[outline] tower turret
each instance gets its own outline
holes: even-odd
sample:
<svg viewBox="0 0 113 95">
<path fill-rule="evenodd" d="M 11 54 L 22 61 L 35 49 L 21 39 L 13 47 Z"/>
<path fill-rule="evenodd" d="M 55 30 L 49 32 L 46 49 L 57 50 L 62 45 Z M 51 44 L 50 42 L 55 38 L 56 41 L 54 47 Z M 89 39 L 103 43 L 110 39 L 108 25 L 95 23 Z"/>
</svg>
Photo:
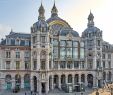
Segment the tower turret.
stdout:
<svg viewBox="0 0 113 95">
<path fill-rule="evenodd" d="M 90 13 L 88 17 L 88 22 L 87 26 L 89 27 L 93 27 L 94 25 L 94 20 L 93 22 L 94 17 L 92 13 L 91 14 L 91 10 Z"/>
<path fill-rule="evenodd" d="M 41 1 L 41 5 L 38 11 L 39 13 L 39 14 L 38 20 L 42 19 L 40 20 L 45 20 L 45 15 L 44 17 L 45 10 L 42 4 L 42 3 Z"/>
<path fill-rule="evenodd" d="M 55 0 L 54 3 L 53 7 L 51 11 L 51 17 L 59 16 L 58 15 L 58 11 L 55 4 Z"/>
</svg>

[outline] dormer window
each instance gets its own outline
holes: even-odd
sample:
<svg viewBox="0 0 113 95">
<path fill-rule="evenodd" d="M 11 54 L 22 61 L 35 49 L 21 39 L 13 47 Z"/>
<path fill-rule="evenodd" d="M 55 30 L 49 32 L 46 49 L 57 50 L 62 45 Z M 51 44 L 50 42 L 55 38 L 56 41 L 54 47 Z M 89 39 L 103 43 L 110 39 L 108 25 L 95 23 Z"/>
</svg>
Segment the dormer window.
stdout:
<svg viewBox="0 0 113 95">
<path fill-rule="evenodd" d="M 25 46 L 29 46 L 29 40 L 25 40 Z"/>
<path fill-rule="evenodd" d="M 6 44 L 9 45 L 11 44 L 11 39 L 9 38 L 6 39 Z"/>
<path fill-rule="evenodd" d="M 17 39 L 16 38 L 15 45 L 20 45 L 20 41 L 21 40 Z"/>
</svg>

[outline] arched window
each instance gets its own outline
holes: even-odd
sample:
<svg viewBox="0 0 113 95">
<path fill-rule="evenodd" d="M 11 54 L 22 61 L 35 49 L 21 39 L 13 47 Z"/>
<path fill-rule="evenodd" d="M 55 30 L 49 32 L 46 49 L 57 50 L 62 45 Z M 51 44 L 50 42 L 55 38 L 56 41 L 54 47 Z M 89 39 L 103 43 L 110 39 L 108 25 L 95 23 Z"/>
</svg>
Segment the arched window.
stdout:
<svg viewBox="0 0 113 95">
<path fill-rule="evenodd" d="M 68 83 L 72 83 L 72 75 L 70 73 L 68 76 Z"/>
</svg>

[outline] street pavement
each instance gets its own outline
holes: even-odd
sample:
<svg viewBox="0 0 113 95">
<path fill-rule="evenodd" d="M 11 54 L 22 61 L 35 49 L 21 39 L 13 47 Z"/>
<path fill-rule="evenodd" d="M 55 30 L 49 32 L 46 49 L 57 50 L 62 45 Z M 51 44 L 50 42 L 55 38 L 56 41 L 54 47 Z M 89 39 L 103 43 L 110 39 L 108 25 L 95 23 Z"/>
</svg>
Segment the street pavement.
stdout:
<svg viewBox="0 0 113 95">
<path fill-rule="evenodd" d="M 81 95 L 81 93 L 80 92 L 66 93 L 65 92 L 57 89 L 50 91 L 47 95 Z M 20 92 L 17 93 L 14 93 L 12 91 L 6 91 L 5 89 L 4 91 L 0 91 L 0 95 L 25 95 L 25 92 L 27 93 L 26 95 L 32 95 L 30 94 L 30 91 L 21 90 Z M 111 90 L 110 90 L 110 87 L 111 85 L 108 85 L 107 87 L 105 86 L 104 88 L 100 88 L 100 89 L 98 89 L 99 95 L 111 95 Z M 86 89 L 86 91 L 85 92 L 83 92 L 83 95 L 96 95 L 97 90 L 92 90 L 92 89 Z M 36 95 L 38 95 L 38 93 Z M 113 86 L 113 85 L 112 85 Z"/>
<path fill-rule="evenodd" d="M 66 93 L 63 91 L 56 89 L 51 91 L 47 94 L 50 95 L 81 95 L 81 93 L 80 92 Z M 14 92 L 3 90 L 5 91 L 0 91 L 0 95 L 25 95 L 25 92 L 28 94 L 26 95 L 31 95 L 30 92 L 31 91 L 25 91 L 21 91 L 17 93 L 12 93 Z M 91 92 L 91 90 L 87 91 L 89 90 L 85 91 L 86 92 L 82 95 L 89 95 Z M 39 93 L 35 94 L 38 95 L 38 94 Z"/>
</svg>

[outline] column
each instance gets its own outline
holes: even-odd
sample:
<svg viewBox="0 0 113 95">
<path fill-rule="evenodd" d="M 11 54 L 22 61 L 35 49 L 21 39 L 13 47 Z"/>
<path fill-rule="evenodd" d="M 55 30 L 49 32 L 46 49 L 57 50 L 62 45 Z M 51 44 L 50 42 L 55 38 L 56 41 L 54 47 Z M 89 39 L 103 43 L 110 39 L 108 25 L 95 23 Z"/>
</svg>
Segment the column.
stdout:
<svg viewBox="0 0 113 95">
<path fill-rule="evenodd" d="M 59 89 L 61 89 L 61 75 L 59 75 L 59 82 L 58 80 L 59 84 Z"/>
<path fill-rule="evenodd" d="M 81 74 L 78 74 L 79 80 L 80 83 L 81 81 Z"/>
<path fill-rule="evenodd" d="M 88 86 L 87 77 L 87 75 L 85 75 L 85 86 Z"/>
<path fill-rule="evenodd" d="M 38 83 L 37 87 L 39 95 L 42 95 L 41 90 L 42 88 L 41 83 L 38 79 L 37 85 Z"/>
<path fill-rule="evenodd" d="M 15 79 L 13 77 L 12 82 L 12 89 L 16 88 L 15 87 Z"/>
<path fill-rule="evenodd" d="M 60 68 L 60 62 L 58 60 L 58 71 Z"/>
<path fill-rule="evenodd" d="M 65 75 L 65 81 L 67 85 L 68 82 L 68 75 Z"/>
<path fill-rule="evenodd" d="M 33 54 L 32 53 L 33 51 L 31 49 L 31 58 L 30 69 L 33 70 Z"/>
<path fill-rule="evenodd" d="M 21 88 L 24 88 L 24 76 L 21 76 Z"/>
<path fill-rule="evenodd" d="M 52 74 L 52 78 L 51 83 L 52 83 L 51 85 L 52 87 L 51 88 L 53 91 L 54 87 L 54 76 Z"/>
<path fill-rule="evenodd" d="M 48 94 L 49 90 L 49 79 L 46 83 L 46 95 Z"/>
<path fill-rule="evenodd" d="M 37 54 L 37 70 L 41 69 L 40 68 L 40 51 L 38 49 Z"/>
<path fill-rule="evenodd" d="M 30 83 L 31 91 L 35 90 L 33 88 L 34 85 L 33 84 L 33 79 L 31 75 Z"/>
<path fill-rule="evenodd" d="M 74 62 L 72 62 L 72 69 L 74 69 Z"/>
<path fill-rule="evenodd" d="M 72 75 L 72 84 L 74 88 L 74 75 Z"/>
<path fill-rule="evenodd" d="M 49 70 L 49 51 L 47 51 L 46 54 L 46 69 Z"/>
</svg>

